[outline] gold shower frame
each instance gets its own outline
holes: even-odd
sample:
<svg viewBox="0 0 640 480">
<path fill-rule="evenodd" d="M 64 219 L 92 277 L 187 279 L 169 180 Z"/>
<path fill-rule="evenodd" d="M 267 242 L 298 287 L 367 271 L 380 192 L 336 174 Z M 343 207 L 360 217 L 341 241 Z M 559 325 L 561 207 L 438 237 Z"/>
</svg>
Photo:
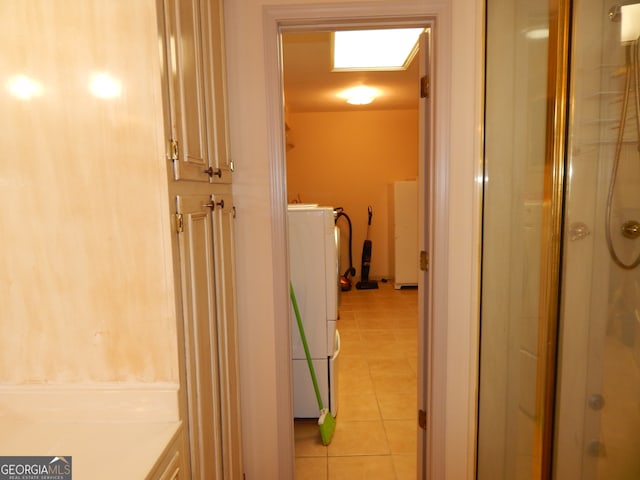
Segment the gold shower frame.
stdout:
<svg viewBox="0 0 640 480">
<path fill-rule="evenodd" d="M 557 353 L 558 347 L 562 236 L 564 201 L 566 144 L 567 135 L 570 33 L 572 0 L 549 0 L 549 52 L 547 126 L 544 173 L 543 217 L 541 247 L 539 316 L 538 329 L 538 360 L 536 378 L 536 409 L 533 450 L 532 479 L 547 480 L 552 479 L 554 438 L 554 422 L 558 357 Z"/>
</svg>

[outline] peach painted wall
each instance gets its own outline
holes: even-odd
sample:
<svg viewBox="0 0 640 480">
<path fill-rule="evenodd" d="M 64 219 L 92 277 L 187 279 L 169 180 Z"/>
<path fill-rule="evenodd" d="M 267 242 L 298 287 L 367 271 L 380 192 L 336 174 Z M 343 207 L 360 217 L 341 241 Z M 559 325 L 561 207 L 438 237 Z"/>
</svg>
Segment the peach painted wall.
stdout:
<svg viewBox="0 0 640 480">
<path fill-rule="evenodd" d="M 0 166 L 0 202 L 4 208 L 0 220 L 0 324 L 0 384 L 70 384 L 104 382 L 178 382 L 175 312 L 173 288 L 162 120 L 162 104 L 155 1 L 20 0 L 0 2 L 0 43 L 4 46 L 0 78 L 0 140 L 4 154 Z M 88 88 L 93 73 L 104 72 L 121 85 L 121 93 L 110 98 L 98 98 Z M 24 75 L 41 87 L 28 99 L 11 87 L 15 75 Z"/>
<path fill-rule="evenodd" d="M 287 194 L 289 202 L 299 201 L 344 208 L 353 225 L 353 261 L 359 280 L 362 249 L 367 227 L 367 208 L 370 204 L 374 210 L 370 233 L 372 244 L 372 257 L 370 278 L 389 278 L 391 272 L 389 259 L 388 230 L 391 224 L 388 209 L 388 185 L 395 180 L 415 179 L 418 174 L 418 114 L 417 110 L 377 110 L 329 112 L 289 113 L 287 142 L 294 145 L 287 152 Z M 341 274 L 348 267 L 348 225 L 342 218 L 338 223 L 341 228 Z"/>
</svg>

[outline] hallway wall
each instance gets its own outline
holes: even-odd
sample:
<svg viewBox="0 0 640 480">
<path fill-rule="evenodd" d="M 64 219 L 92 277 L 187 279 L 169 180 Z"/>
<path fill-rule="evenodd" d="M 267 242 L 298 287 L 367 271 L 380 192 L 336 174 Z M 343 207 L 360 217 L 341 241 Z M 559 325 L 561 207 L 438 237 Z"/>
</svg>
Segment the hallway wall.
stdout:
<svg viewBox="0 0 640 480">
<path fill-rule="evenodd" d="M 289 203 L 298 200 L 304 203 L 317 203 L 334 207 L 343 207 L 353 224 L 353 262 L 359 279 L 360 274 L 362 245 L 366 235 L 367 225 L 367 206 L 372 205 L 373 215 L 370 237 L 372 244 L 371 278 L 389 278 L 391 274 L 389 258 L 389 228 L 393 227 L 388 210 L 388 186 L 392 181 L 414 179 L 418 176 L 418 110 L 375 110 L 370 111 L 296 113 L 289 113 L 288 143 L 294 146 L 287 151 L 287 190 Z M 341 220 L 337 223 L 341 229 L 341 274 L 348 265 L 348 227 L 346 221 Z"/>
</svg>

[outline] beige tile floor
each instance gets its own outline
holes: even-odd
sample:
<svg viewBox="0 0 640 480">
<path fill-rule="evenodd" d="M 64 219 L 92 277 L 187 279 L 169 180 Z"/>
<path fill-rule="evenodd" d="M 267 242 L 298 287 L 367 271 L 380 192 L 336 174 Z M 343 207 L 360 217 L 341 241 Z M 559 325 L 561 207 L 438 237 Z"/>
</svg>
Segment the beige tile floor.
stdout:
<svg viewBox="0 0 640 480">
<path fill-rule="evenodd" d="M 391 283 L 380 283 L 378 290 L 358 290 L 354 287 L 351 291 L 342 293 L 338 326 L 342 343 L 339 378 L 339 399 L 336 429 L 330 446 L 322 446 L 317 422 L 313 420 L 295 420 L 296 480 L 340 479 L 415 480 L 416 474 L 417 422 L 416 418 L 417 402 L 417 289 L 395 290 Z"/>
</svg>

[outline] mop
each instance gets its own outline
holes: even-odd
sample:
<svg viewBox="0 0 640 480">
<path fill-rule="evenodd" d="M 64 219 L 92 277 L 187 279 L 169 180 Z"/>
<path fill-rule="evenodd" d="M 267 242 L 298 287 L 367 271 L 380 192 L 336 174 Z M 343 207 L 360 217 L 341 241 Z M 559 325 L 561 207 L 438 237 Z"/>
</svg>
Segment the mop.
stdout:
<svg viewBox="0 0 640 480">
<path fill-rule="evenodd" d="M 373 215 L 371 205 L 368 208 L 368 220 L 366 234 L 366 238 L 363 245 L 361 268 L 361 280 L 356 283 L 356 288 L 360 290 L 367 289 L 378 289 L 378 282 L 374 280 L 369 280 L 369 273 L 371 261 L 372 249 L 372 242 L 369 237 L 370 233 L 371 220 Z"/>
<path fill-rule="evenodd" d="M 319 428 L 323 445 L 328 445 L 331 441 L 335 428 L 336 422 L 328 408 L 324 408 L 323 404 L 308 346 L 293 287 L 290 281 L 290 295 L 297 322 L 298 328 L 304 349 L 311 376 L 312 381 L 314 388 L 320 414 L 318 421 Z"/>
</svg>

